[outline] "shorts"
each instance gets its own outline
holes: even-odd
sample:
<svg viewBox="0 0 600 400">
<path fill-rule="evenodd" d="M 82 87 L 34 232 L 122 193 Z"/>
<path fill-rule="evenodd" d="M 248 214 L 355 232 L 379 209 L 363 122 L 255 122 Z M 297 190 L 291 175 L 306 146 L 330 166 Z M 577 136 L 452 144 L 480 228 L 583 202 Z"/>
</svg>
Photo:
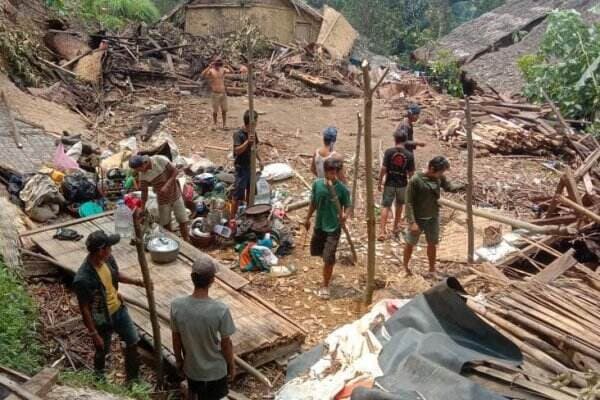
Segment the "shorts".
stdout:
<svg viewBox="0 0 600 400">
<path fill-rule="evenodd" d="M 395 200 L 396 205 L 401 205 L 405 204 L 405 197 L 406 187 L 402 187 L 384 186 L 382 198 L 382 205 L 385 209 L 391 207 Z"/>
<path fill-rule="evenodd" d="M 312 236 L 310 246 L 311 256 L 321 256 L 326 265 L 333 265 L 336 261 L 336 253 L 340 237 L 340 230 L 333 232 L 326 232 L 319 229 L 315 229 Z"/>
<path fill-rule="evenodd" d="M 227 375 L 223 378 L 215 381 L 195 381 L 187 377 L 188 385 L 188 398 L 192 399 L 207 400 L 219 400 L 224 398 L 229 394 Z"/>
<path fill-rule="evenodd" d="M 104 342 L 110 344 L 110 338 L 113 332 L 116 332 L 121 340 L 129 347 L 137 344 L 140 340 L 138 332 L 128 312 L 126 307 L 122 305 L 115 313 L 110 316 L 111 322 L 110 326 L 106 326 L 98 327 L 98 331 L 104 339 Z M 106 352 L 110 351 L 110 346 L 105 346 Z"/>
<path fill-rule="evenodd" d="M 188 223 L 188 213 L 183 200 L 183 196 L 181 196 L 171 204 L 167 204 L 161 205 L 160 203 L 158 207 L 159 213 L 159 224 L 163 227 L 169 226 L 171 222 L 171 213 L 174 212 L 176 219 L 179 224 Z"/>
<path fill-rule="evenodd" d="M 222 112 L 226 112 L 228 109 L 227 95 L 224 93 L 212 93 L 211 99 L 212 101 L 212 107 L 214 112 L 218 112 L 220 108 Z"/>
<path fill-rule="evenodd" d="M 414 246 L 418 243 L 421 233 L 424 232 L 425 234 L 427 243 L 430 244 L 437 245 L 439 242 L 439 236 L 440 220 L 438 216 L 433 218 L 425 219 L 417 219 L 416 222 L 420 229 L 419 233 L 415 234 L 411 233 L 409 227 L 407 229 L 405 233 L 405 241 L 409 244 Z"/>
<path fill-rule="evenodd" d="M 246 193 L 250 187 L 250 168 L 235 168 L 235 178 L 234 187 L 232 195 L 233 199 L 238 200 L 242 200 L 246 199 Z"/>
</svg>

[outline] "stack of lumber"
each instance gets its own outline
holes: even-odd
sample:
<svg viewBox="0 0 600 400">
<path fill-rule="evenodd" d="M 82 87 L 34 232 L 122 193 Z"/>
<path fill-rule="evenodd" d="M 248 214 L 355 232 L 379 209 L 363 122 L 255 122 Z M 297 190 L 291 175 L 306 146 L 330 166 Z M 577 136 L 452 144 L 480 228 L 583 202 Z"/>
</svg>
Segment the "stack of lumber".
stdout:
<svg viewBox="0 0 600 400">
<path fill-rule="evenodd" d="M 568 156 L 586 158 L 596 147 L 594 139 L 590 136 L 576 134 L 562 117 L 558 115 L 552 104 L 544 105 L 533 105 L 510 100 L 494 93 L 484 93 L 470 97 L 474 144 L 478 151 L 478 156 L 484 156 L 490 153 L 503 154 L 517 154 L 543 156 L 564 154 Z M 465 101 L 451 96 L 440 94 L 430 88 L 409 97 L 392 98 L 391 102 L 396 109 L 401 109 L 410 102 L 417 102 L 424 106 L 425 123 L 432 125 L 439 139 L 460 147 L 466 147 L 466 130 Z"/>
<path fill-rule="evenodd" d="M 468 305 L 485 320 L 518 345 L 524 356 L 524 363 L 520 369 L 512 369 L 497 365 L 473 366 L 476 373 L 522 388 L 549 399 L 557 400 L 593 399 L 597 389 L 597 374 L 600 369 L 600 318 L 600 307 L 597 301 L 600 295 L 600 279 L 596 273 L 575 263 L 575 272 L 570 272 L 568 277 L 556 277 L 564 272 L 565 266 L 573 266 L 573 263 L 562 261 L 550 266 L 527 282 L 508 281 L 507 285 L 483 301 L 468 299 Z"/>
</svg>

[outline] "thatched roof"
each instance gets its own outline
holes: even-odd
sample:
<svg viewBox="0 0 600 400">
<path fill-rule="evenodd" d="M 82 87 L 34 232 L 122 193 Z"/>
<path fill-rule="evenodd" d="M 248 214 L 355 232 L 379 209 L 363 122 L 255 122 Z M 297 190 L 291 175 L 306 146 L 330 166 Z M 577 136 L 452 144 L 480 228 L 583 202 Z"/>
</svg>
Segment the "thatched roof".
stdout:
<svg viewBox="0 0 600 400">
<path fill-rule="evenodd" d="M 434 56 L 438 50 L 447 49 L 463 64 L 463 68 L 482 86 L 487 84 L 500 91 L 513 94 L 520 91 L 524 83 L 516 64 L 519 57 L 536 52 L 547 27 L 546 16 L 555 9 L 577 9 L 587 21 L 600 21 L 600 15 L 588 11 L 597 4 L 599 0 L 508 0 L 506 4 L 458 27 L 438 41 L 433 47 L 417 49 L 413 54 L 418 60 L 425 61 Z M 515 42 L 515 33 L 528 32 L 520 41 Z"/>
</svg>

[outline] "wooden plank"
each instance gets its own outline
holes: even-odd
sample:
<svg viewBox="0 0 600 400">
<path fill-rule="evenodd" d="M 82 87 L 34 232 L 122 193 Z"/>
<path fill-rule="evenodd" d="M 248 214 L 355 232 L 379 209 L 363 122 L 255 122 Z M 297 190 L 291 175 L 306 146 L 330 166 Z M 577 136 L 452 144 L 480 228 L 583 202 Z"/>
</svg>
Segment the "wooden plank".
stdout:
<svg viewBox="0 0 600 400">
<path fill-rule="evenodd" d="M 35 396 L 44 397 L 51 389 L 57 381 L 59 373 L 58 369 L 50 368 L 45 368 L 25 383 L 20 385 L 22 389 Z M 18 394 L 12 394 L 5 398 L 5 400 L 17 400 L 21 399 L 18 392 L 14 392 Z M 34 399 L 37 397 L 32 397 L 30 398 Z"/>
<path fill-rule="evenodd" d="M 90 221 L 112 215 L 115 211 L 109 211 L 107 212 L 88 217 L 78 219 L 74 219 L 59 223 L 51 225 L 44 226 L 37 229 L 25 231 L 20 233 L 20 237 L 25 237 L 37 234 L 37 233 L 55 230 L 59 228 L 69 227 L 69 226 L 81 224 L 83 222 Z"/>
<path fill-rule="evenodd" d="M 565 184 L 569 198 L 581 206 L 583 206 L 582 200 L 580 195 L 578 191 L 577 184 L 574 177 L 573 173 L 570 167 L 566 165 L 564 176 L 565 180 Z"/>
<path fill-rule="evenodd" d="M 236 353 L 244 357 L 263 352 L 303 340 L 305 334 L 297 325 L 283 314 L 278 314 L 262 303 L 244 293 L 244 286 L 248 283 L 244 278 L 238 279 L 235 272 L 223 268 L 220 274 L 227 282 L 218 277 L 211 289 L 211 297 L 221 301 L 229 306 L 237 328 L 236 332 L 232 337 Z M 192 261 L 199 250 L 184 245 L 184 249 L 175 262 L 163 265 L 156 264 L 148 260 L 154 286 L 157 310 L 161 313 L 169 315 L 171 302 L 176 298 L 189 295 L 193 290 L 190 274 Z M 61 242 L 52 238 L 54 231 L 44 231 L 31 236 L 31 240 L 39 246 L 70 273 L 75 273 L 87 255 L 84 242 Z M 123 240 L 112 248 L 112 253 L 124 274 L 138 279 L 141 275 L 134 247 L 127 240 Z M 112 232 L 114 228 L 114 221 L 111 216 L 81 222 L 77 225 L 70 226 L 82 234 L 87 234 L 95 230 L 102 229 Z M 147 311 L 131 306 L 129 310 L 133 320 L 140 329 L 150 336 L 152 331 Z M 122 284 L 118 290 L 126 297 L 145 300 L 145 294 L 143 288 Z M 161 336 L 167 338 L 171 337 L 170 325 L 164 321 L 160 323 Z M 171 340 L 165 340 L 162 345 L 165 350 L 172 352 Z"/>
<path fill-rule="evenodd" d="M 572 248 L 565 253 L 561 256 L 556 259 L 539 273 L 533 277 L 533 281 L 543 283 L 549 283 L 561 275 L 576 264 L 577 264 L 577 260 L 573 256 L 576 250 Z"/>
</svg>

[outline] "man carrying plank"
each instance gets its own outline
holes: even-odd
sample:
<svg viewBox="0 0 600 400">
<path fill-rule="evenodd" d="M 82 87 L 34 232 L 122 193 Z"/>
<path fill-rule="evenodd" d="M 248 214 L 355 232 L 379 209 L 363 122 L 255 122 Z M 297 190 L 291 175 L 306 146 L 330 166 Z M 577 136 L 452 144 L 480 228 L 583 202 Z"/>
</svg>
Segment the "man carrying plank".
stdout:
<svg viewBox="0 0 600 400">
<path fill-rule="evenodd" d="M 417 172 L 409 181 L 406 192 L 406 219 L 408 223 L 408 228 L 405 235 L 405 243 L 403 260 L 405 270 L 408 275 L 412 274 L 409 268 L 409 264 L 414 248 L 417 244 L 422 232 L 426 234 L 427 246 L 427 253 L 429 264 L 429 274 L 435 273 L 436 254 L 439 241 L 440 217 L 438 201 L 442 189 L 449 192 L 455 192 L 464 188 L 465 184 L 451 184 L 443 174 L 451 168 L 448 160 L 442 156 L 436 156 L 429 162 L 427 172 Z"/>
<path fill-rule="evenodd" d="M 258 113 L 253 110 L 253 126 L 251 126 L 250 118 L 251 116 L 249 109 L 243 115 L 244 126 L 236 131 L 233 136 L 233 150 L 235 158 L 234 164 L 235 168 L 235 181 L 232 196 L 232 218 L 235 218 L 240 201 L 248 201 L 248 193 L 250 189 L 251 173 L 251 149 L 254 144 L 258 142 L 256 134 L 256 129 L 258 118 Z"/>
<path fill-rule="evenodd" d="M 139 374 L 139 362 L 137 350 L 139 336 L 130 316 L 118 293 L 118 284 L 122 283 L 145 287 L 142 279 L 132 279 L 120 273 L 115 260 L 111 253 L 111 247 L 119 242 L 120 238 L 118 234 L 109 235 L 100 230 L 90 234 L 86 241 L 86 247 L 89 253 L 74 278 L 73 287 L 78 299 L 79 305 L 83 320 L 95 347 L 94 366 L 96 374 L 103 378 L 105 369 L 106 357 L 110 352 L 112 335 L 115 331 L 126 345 L 124 352 L 125 358 L 125 368 L 128 381 L 137 379 Z"/>
<path fill-rule="evenodd" d="M 342 168 L 342 162 L 335 158 L 327 158 L 324 163 L 325 178 L 318 178 L 313 184 L 311 201 L 304 225 L 308 232 L 311 225 L 311 217 L 316 209 L 317 213 L 314 230 L 310 246 L 312 256 L 321 256 L 324 262 L 323 273 L 323 284 L 316 294 L 326 301 L 330 296 L 329 286 L 332 276 L 333 270 L 336 260 L 336 253 L 342 227 L 346 219 L 346 214 L 351 206 L 349 189 L 339 180 L 339 172 Z M 335 199 L 330 190 L 331 185 L 337 198 Z M 339 200 L 340 210 L 335 204 Z"/>
<path fill-rule="evenodd" d="M 227 305 L 209 297 L 209 288 L 215 282 L 216 268 L 216 261 L 207 255 L 203 255 L 194 262 L 192 268 L 191 279 L 194 285 L 194 290 L 191 295 L 175 299 L 171 305 L 171 324 L 173 348 L 178 367 L 186 376 L 188 383 L 188 399 L 209 400 L 218 400 L 226 397 L 228 393 L 228 378 L 232 379 L 235 375 L 235 370 L 233 346 L 231 338 L 236 329 L 231 314 Z"/>
</svg>

